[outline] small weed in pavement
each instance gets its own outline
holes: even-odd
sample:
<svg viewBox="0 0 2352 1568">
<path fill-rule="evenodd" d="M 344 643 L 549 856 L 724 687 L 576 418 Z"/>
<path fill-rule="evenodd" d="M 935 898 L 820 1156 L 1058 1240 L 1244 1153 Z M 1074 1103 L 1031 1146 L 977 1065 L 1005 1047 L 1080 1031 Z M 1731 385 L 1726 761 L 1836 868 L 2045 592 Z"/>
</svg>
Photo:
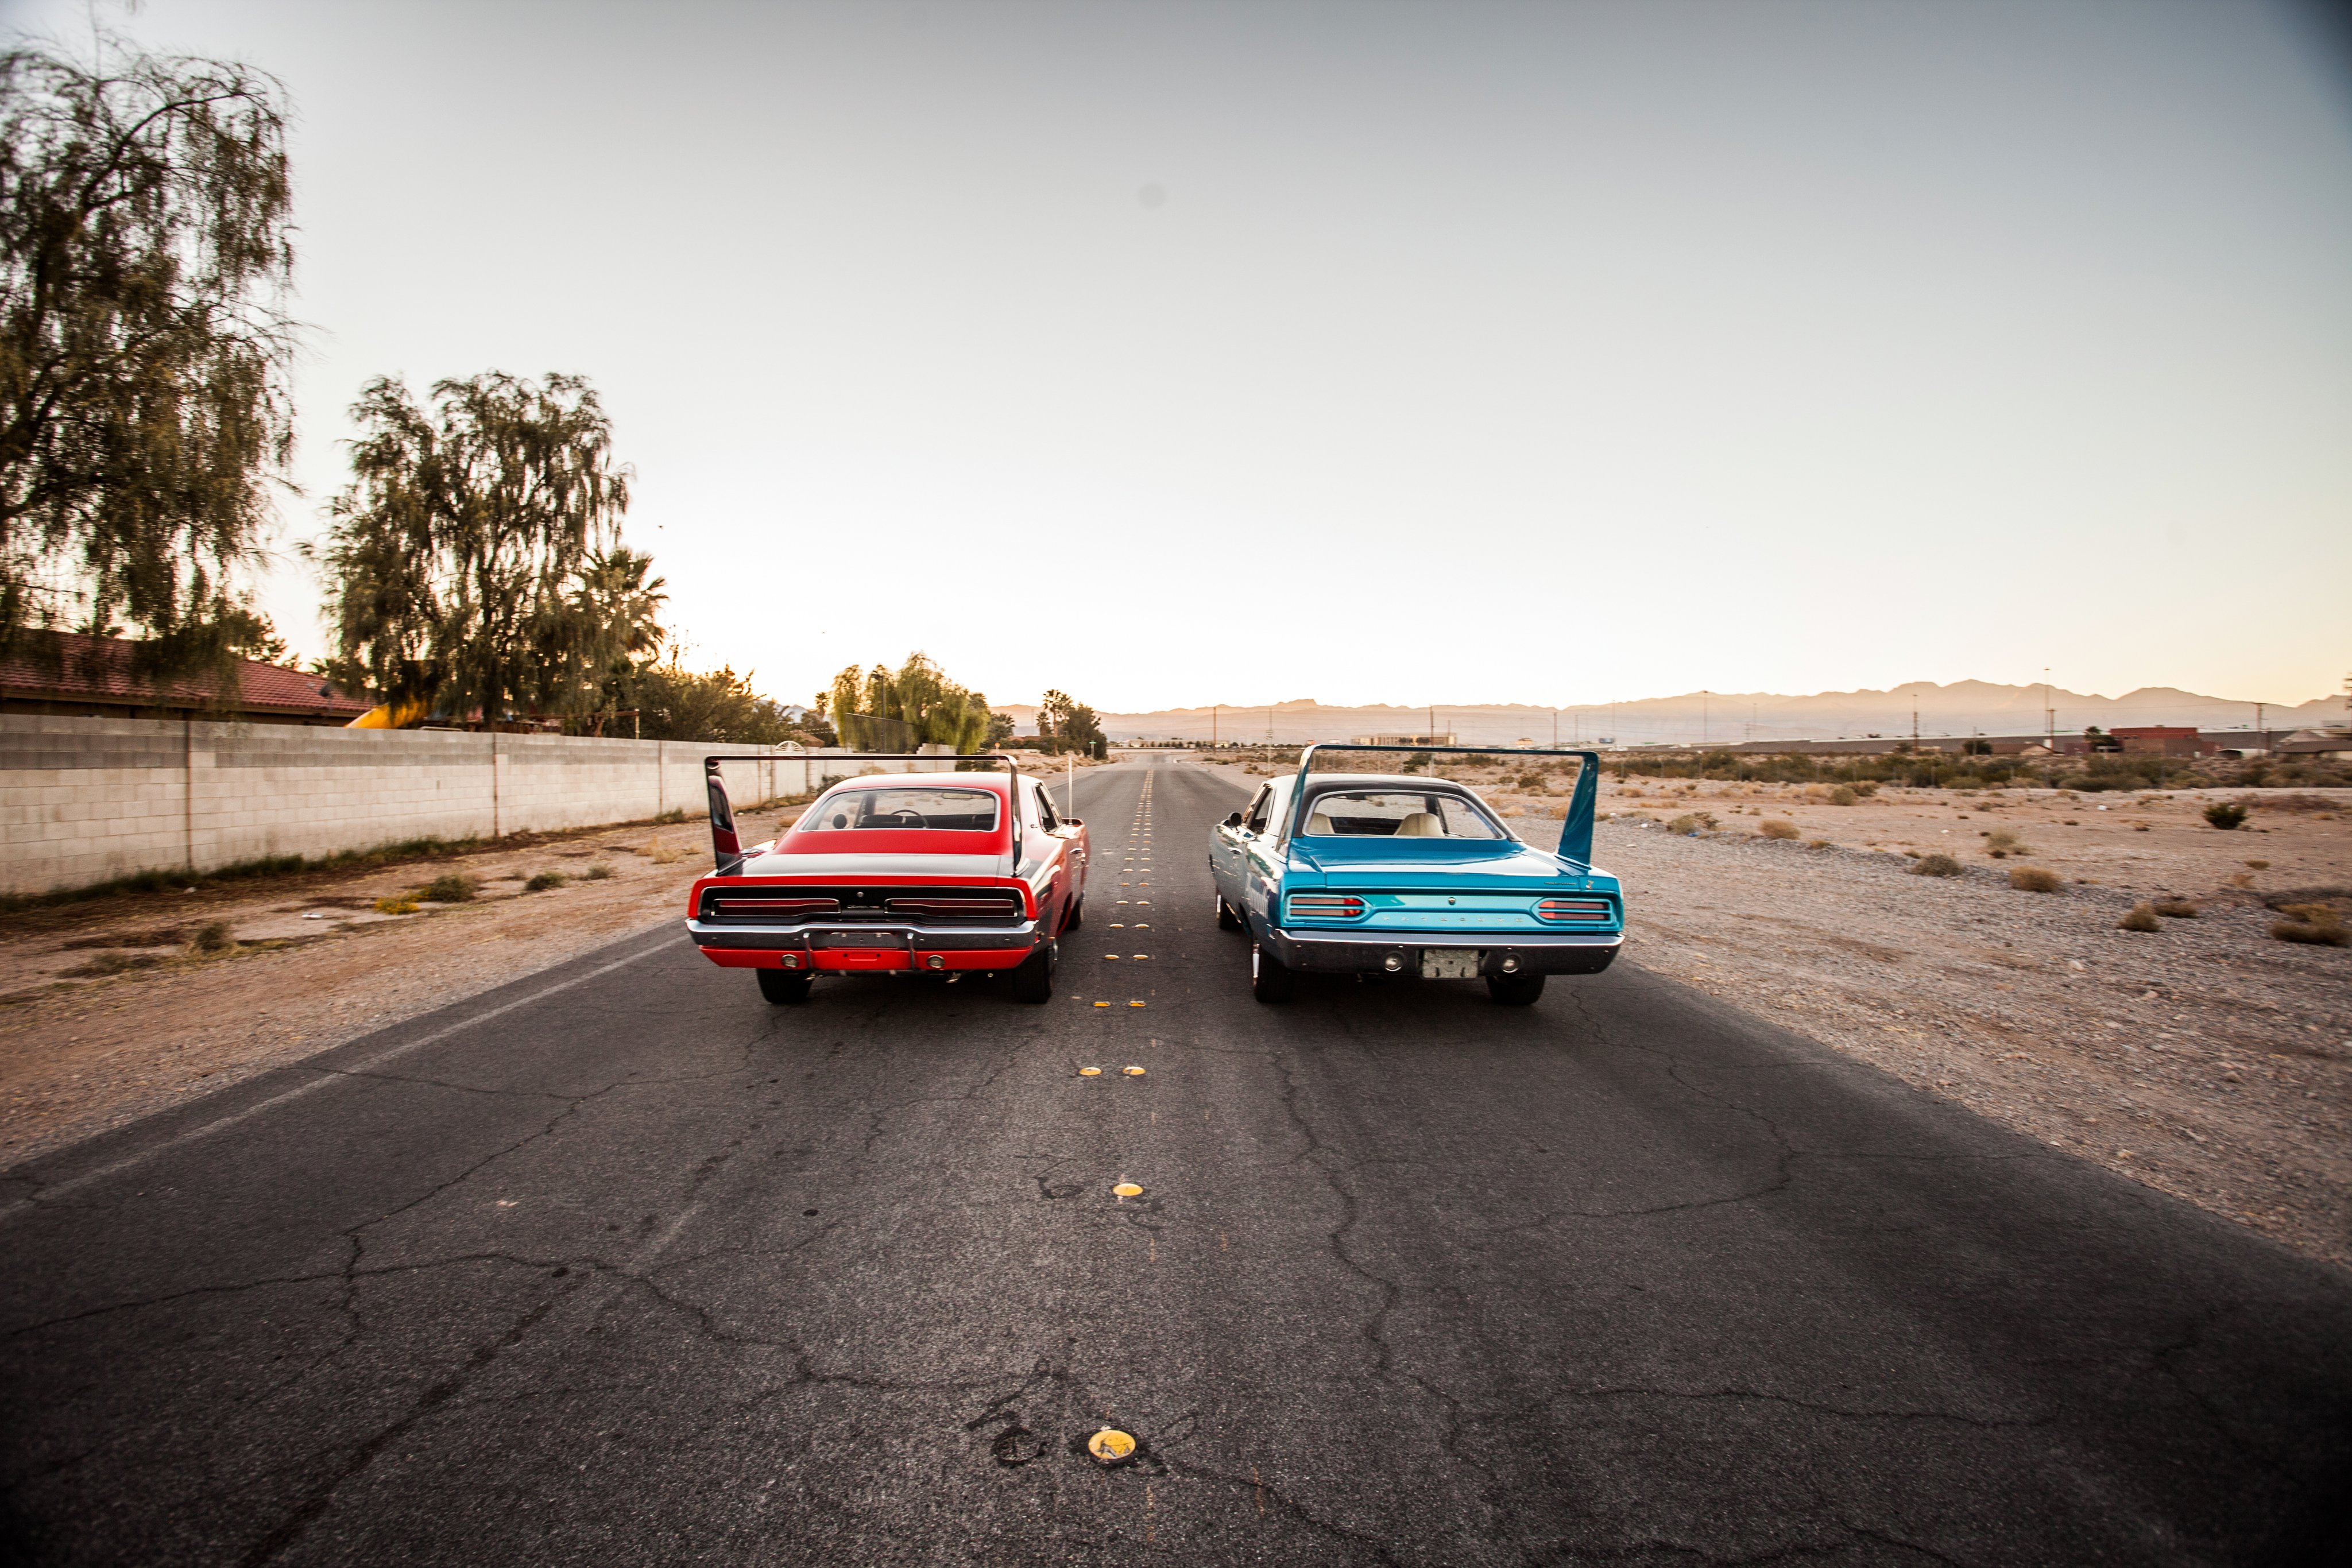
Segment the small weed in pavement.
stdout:
<svg viewBox="0 0 2352 1568">
<path fill-rule="evenodd" d="M 479 883 L 474 876 L 452 872 L 436 878 L 424 888 L 418 895 L 423 900 L 438 903 L 456 903 L 472 901 L 479 892 Z"/>
<path fill-rule="evenodd" d="M 529 879 L 524 885 L 525 893 L 534 893 L 556 889 L 564 885 L 569 879 L 562 873 L 551 870 L 539 873 Z"/>
</svg>

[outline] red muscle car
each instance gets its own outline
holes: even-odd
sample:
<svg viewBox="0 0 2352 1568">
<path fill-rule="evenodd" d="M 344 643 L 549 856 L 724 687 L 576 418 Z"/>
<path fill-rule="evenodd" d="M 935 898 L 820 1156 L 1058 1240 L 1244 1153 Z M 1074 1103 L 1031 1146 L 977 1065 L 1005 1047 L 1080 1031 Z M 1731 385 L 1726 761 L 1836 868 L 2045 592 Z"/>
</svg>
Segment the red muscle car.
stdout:
<svg viewBox="0 0 2352 1568">
<path fill-rule="evenodd" d="M 1080 924 L 1090 842 L 1083 821 L 1058 817 L 1048 797 L 1008 757 L 961 758 L 1002 763 L 1004 771 L 868 775 L 835 783 L 777 840 L 745 849 L 740 844 L 719 765 L 727 761 L 772 761 L 772 757 L 706 758 L 716 870 L 692 886 L 687 927 L 704 955 L 719 967 L 754 970 L 763 997 L 777 1005 L 805 1001 L 816 975 L 1007 974 L 1017 1000 L 1048 1000 L 1059 936 Z M 917 760 L 896 754 L 832 754 L 821 761 Z"/>
</svg>

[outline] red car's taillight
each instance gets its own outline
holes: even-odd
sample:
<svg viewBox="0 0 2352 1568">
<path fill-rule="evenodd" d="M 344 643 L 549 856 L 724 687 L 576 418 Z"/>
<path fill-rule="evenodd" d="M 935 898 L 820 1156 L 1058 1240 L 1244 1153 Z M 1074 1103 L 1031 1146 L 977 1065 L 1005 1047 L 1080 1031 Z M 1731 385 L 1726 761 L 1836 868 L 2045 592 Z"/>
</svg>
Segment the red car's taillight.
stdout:
<svg viewBox="0 0 2352 1568">
<path fill-rule="evenodd" d="M 1539 918 L 1549 921 L 1566 923 L 1606 922 L 1611 916 L 1611 907 L 1607 901 L 1599 899 L 1547 898 L 1536 904 L 1536 913 Z"/>
</svg>

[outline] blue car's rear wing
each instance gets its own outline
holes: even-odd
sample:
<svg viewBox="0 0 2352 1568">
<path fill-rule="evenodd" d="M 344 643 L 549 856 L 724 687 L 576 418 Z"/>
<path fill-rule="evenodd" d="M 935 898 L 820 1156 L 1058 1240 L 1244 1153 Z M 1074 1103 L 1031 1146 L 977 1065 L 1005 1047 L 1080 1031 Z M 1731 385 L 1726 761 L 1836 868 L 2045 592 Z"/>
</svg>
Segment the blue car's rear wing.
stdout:
<svg viewBox="0 0 2352 1568">
<path fill-rule="evenodd" d="M 1587 868 L 1591 865 L 1596 814 L 1600 757 L 1598 751 L 1579 749 L 1318 744 L 1304 748 L 1291 800 L 1291 814 L 1286 837 L 1297 837 L 1306 798 L 1306 788 L 1315 754 L 1322 750 L 1354 752 L 1394 752 L 1427 756 L 1456 754 L 1514 758 L 1534 757 L 1573 757 L 1581 762 L 1557 851 L 1559 855 Z"/>
<path fill-rule="evenodd" d="M 978 761 L 1000 762 L 1015 780 L 1020 777 L 1017 761 L 1007 754 L 868 753 L 823 752 L 780 756 L 773 754 L 713 754 L 705 758 L 707 789 L 717 874 L 731 876 L 745 860 L 719 765 L 730 762 L 772 762 L 794 759 L 809 763 L 876 760 L 964 763 Z M 1022 844 L 1021 810 L 1016 784 L 1008 796 L 1013 865 L 1020 865 Z M 829 772 L 824 776 L 828 784 L 834 778 Z"/>
</svg>

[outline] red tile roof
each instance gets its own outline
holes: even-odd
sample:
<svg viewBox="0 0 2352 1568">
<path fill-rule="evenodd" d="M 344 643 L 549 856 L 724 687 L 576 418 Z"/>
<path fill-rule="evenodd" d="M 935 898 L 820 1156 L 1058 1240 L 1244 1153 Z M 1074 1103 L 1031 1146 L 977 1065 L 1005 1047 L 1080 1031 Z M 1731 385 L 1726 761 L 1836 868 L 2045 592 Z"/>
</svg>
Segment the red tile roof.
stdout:
<svg viewBox="0 0 2352 1568">
<path fill-rule="evenodd" d="M 48 633 L 56 639 L 63 668 L 48 668 L 41 659 L 25 651 L 0 657 L 0 695 L 67 703 L 92 701 L 160 707 L 203 709 L 215 706 L 215 689 L 207 680 L 182 678 L 151 688 L 132 674 L 132 642 L 68 633 Z M 343 695 L 323 678 L 297 670 L 250 660 L 237 660 L 237 694 L 222 705 L 230 712 L 327 715 L 355 718 L 374 705 Z"/>
</svg>

